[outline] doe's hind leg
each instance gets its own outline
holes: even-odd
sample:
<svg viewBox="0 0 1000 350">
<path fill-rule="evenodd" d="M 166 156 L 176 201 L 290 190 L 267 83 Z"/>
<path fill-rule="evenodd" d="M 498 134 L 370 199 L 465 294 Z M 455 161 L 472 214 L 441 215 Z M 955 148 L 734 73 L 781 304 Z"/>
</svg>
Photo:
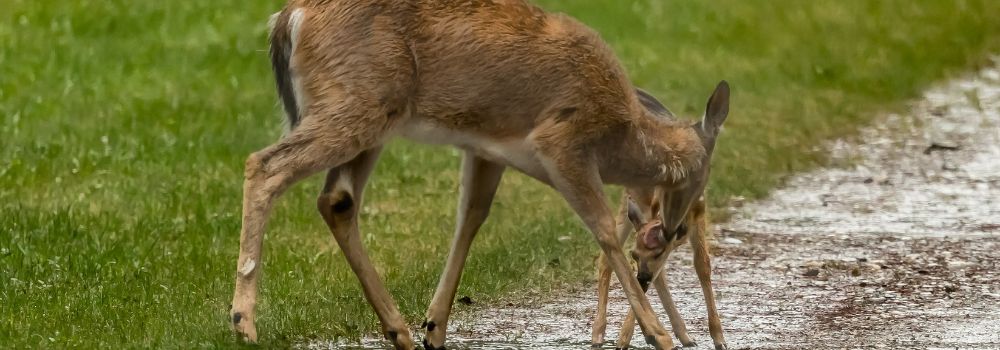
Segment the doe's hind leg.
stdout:
<svg viewBox="0 0 1000 350">
<path fill-rule="evenodd" d="M 359 279 L 366 298 L 375 311 L 382 325 L 383 335 L 398 349 L 413 350 L 414 346 L 410 332 L 393 299 L 380 279 L 361 241 L 358 220 L 365 185 L 377 161 L 382 147 L 377 147 L 361 153 L 353 160 L 328 172 L 325 185 L 317 201 L 317 207 L 353 271 Z"/>
<path fill-rule="evenodd" d="M 236 333 L 247 341 L 256 342 L 255 311 L 261 267 L 261 251 L 264 233 L 270 211 L 274 202 L 284 191 L 295 183 L 322 170 L 335 168 L 357 157 L 362 151 L 377 146 L 389 125 L 389 120 L 381 109 L 349 109 L 342 105 L 337 106 L 341 109 L 328 113 L 307 115 L 298 126 L 285 137 L 274 144 L 249 156 L 246 162 L 244 186 L 242 223 L 240 239 L 240 252 L 237 264 L 236 282 L 230 315 L 232 327 Z M 345 125 L 351 126 L 351 132 L 342 132 Z"/>
</svg>

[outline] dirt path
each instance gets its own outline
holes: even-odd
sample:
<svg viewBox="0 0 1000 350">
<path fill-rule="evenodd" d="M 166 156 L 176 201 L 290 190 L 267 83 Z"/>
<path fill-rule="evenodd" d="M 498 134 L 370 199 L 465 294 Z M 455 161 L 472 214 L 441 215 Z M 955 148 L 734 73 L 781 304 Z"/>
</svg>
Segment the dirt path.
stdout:
<svg viewBox="0 0 1000 350">
<path fill-rule="evenodd" d="M 713 272 L 728 343 L 732 349 L 949 348 L 1000 349 L 1000 110 L 1000 70 L 990 69 L 932 90 L 904 116 L 889 116 L 864 132 L 859 143 L 838 142 L 830 146 L 836 158 L 853 161 L 848 169 L 823 169 L 797 176 L 764 201 L 742 205 L 731 222 L 719 226 Z M 589 349 L 591 319 L 597 298 L 589 286 L 560 298 L 490 309 L 459 312 L 452 323 L 449 348 L 490 349 Z M 690 265 L 690 251 L 686 246 L 672 256 L 670 284 L 692 337 L 706 349 L 711 348 L 700 289 Z M 612 295 L 608 340 L 615 340 L 626 302 L 617 285 Z M 375 341 L 360 346 L 380 348 L 385 345 Z M 646 347 L 637 334 L 633 346 Z"/>
</svg>

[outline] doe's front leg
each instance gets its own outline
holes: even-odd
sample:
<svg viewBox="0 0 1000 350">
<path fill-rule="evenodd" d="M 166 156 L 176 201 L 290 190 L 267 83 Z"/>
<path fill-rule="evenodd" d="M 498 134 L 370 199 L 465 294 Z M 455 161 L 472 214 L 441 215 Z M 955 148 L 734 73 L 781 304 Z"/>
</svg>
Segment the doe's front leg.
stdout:
<svg viewBox="0 0 1000 350">
<path fill-rule="evenodd" d="M 612 269 L 605 254 L 601 253 L 597 261 L 598 271 L 597 290 L 598 298 L 597 307 L 593 323 L 591 344 L 593 348 L 600 348 L 603 346 L 607 324 L 607 309 Z M 634 229 L 631 222 L 627 218 L 628 205 L 629 198 L 628 194 L 623 194 L 618 216 L 617 227 L 619 244 L 623 246 L 631 233 Z"/>
<path fill-rule="evenodd" d="M 592 232 L 603 252 L 607 256 L 609 264 L 621 283 L 631 306 L 636 312 L 639 325 L 645 336 L 646 342 L 658 349 L 673 349 L 672 339 L 653 313 L 650 304 L 643 291 L 625 256 L 623 249 L 615 234 L 615 220 L 607 203 L 598 169 L 590 157 L 551 157 L 550 161 L 544 162 L 551 181 Z"/>
</svg>

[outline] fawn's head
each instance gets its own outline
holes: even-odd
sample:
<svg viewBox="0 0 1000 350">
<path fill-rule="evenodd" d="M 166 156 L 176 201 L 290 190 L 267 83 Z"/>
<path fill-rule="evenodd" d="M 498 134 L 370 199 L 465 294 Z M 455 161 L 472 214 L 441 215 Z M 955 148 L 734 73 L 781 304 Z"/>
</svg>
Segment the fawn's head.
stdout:
<svg viewBox="0 0 1000 350">
<path fill-rule="evenodd" d="M 664 242 L 663 224 L 659 219 L 647 220 L 633 198 L 627 198 L 627 216 L 635 231 L 635 247 L 630 253 L 637 266 L 637 277 L 643 290 L 647 289 L 654 276 L 660 271 L 669 255 L 668 252 L 674 248 L 674 244 Z M 652 210 L 656 210 L 655 203 Z"/>
<path fill-rule="evenodd" d="M 651 213 L 655 218 L 647 222 L 643 217 L 642 212 L 630 199 L 628 215 L 637 231 L 635 249 L 631 252 L 639 267 L 638 278 L 645 288 L 663 265 L 669 252 L 677 246 L 688 232 L 690 223 L 685 221 L 692 204 L 702 198 L 710 173 L 711 159 L 720 130 L 728 114 L 730 89 L 727 82 L 723 81 L 718 84 L 708 101 L 704 118 L 691 126 L 705 151 L 696 168 L 692 169 L 683 178 L 677 179 L 671 184 L 656 187 L 650 199 L 653 203 L 640 203 L 651 208 Z"/>
</svg>

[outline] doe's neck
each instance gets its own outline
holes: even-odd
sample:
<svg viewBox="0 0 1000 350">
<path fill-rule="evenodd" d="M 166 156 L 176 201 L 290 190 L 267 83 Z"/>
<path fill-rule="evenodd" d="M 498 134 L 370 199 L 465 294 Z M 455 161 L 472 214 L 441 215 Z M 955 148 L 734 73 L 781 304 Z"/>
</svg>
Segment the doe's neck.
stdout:
<svg viewBox="0 0 1000 350">
<path fill-rule="evenodd" d="M 700 168 L 705 157 L 706 151 L 697 130 L 687 121 L 661 118 L 649 113 L 644 113 L 633 120 L 626 134 L 623 146 L 618 152 L 617 168 L 632 175 L 620 180 L 623 184 L 646 185 L 667 185 L 684 181 L 688 175 Z"/>
</svg>

